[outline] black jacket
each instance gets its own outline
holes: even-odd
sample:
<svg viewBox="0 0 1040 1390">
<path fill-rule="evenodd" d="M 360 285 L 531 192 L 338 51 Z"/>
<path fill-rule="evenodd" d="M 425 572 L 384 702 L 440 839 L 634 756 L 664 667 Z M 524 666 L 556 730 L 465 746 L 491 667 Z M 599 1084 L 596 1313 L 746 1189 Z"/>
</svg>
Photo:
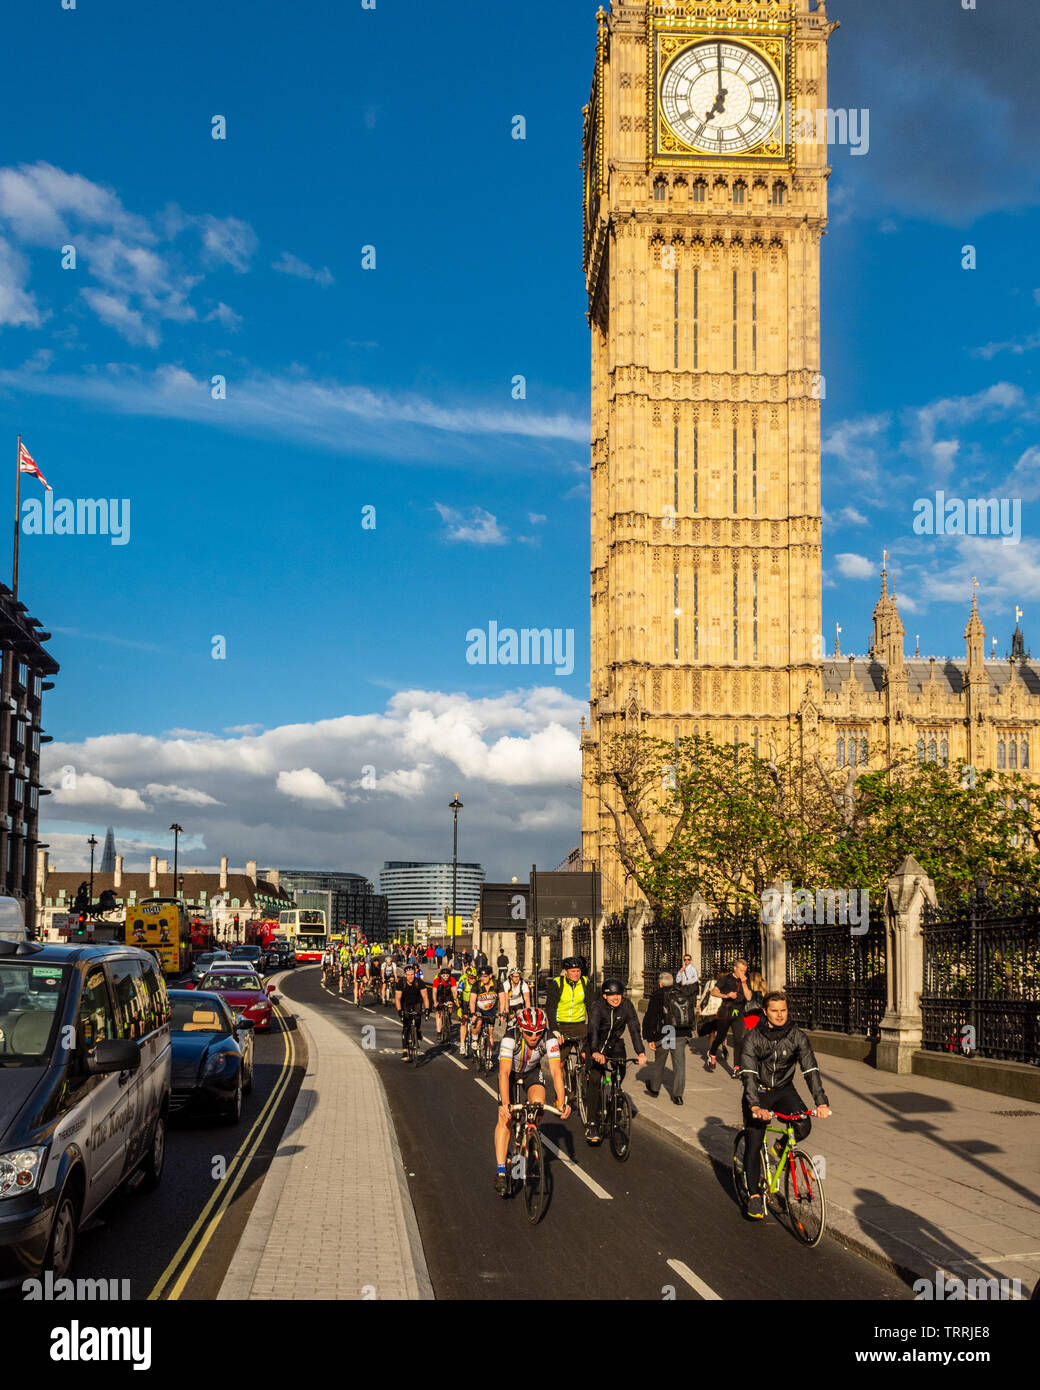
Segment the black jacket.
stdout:
<svg viewBox="0 0 1040 1390">
<path fill-rule="evenodd" d="M 674 986 L 660 987 L 652 992 L 643 1021 L 643 1035 L 647 1042 L 661 1042 L 663 1026 L 673 1026 L 666 1004 L 666 996 L 673 992 L 686 993 L 690 1001 L 691 1017 L 692 1019 L 699 993 L 698 986 Z M 676 1029 L 676 1036 L 685 1037 L 691 1036 L 692 1028 L 688 1027 L 684 1029 Z"/>
<path fill-rule="evenodd" d="M 796 1065 L 800 1065 L 816 1106 L 829 1104 L 814 1053 L 804 1032 L 790 1019 L 779 1028 L 773 1027 L 763 1015 L 756 1028 L 746 1033 L 740 1058 L 741 1074 L 748 1105 L 761 1105 L 761 1089 L 771 1090 L 789 1085 L 795 1080 Z"/>
<path fill-rule="evenodd" d="M 630 999 L 623 998 L 620 1006 L 615 1009 L 610 1008 L 605 999 L 600 996 L 590 1005 L 588 1016 L 589 1053 L 602 1052 L 608 1044 L 615 1053 L 624 1053 L 624 1031 L 627 1026 L 636 1054 L 643 1054 L 645 1050 L 636 1011 Z"/>
</svg>

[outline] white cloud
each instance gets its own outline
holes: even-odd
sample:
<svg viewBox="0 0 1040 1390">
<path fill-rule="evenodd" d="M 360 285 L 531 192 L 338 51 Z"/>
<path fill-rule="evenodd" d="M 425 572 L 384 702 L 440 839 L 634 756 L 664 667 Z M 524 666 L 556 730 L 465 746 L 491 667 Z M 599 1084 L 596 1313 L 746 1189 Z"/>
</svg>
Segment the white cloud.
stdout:
<svg viewBox="0 0 1040 1390">
<path fill-rule="evenodd" d="M 545 523 L 547 520 L 547 515 L 536 513 L 528 513 L 528 520 L 531 525 L 539 525 Z"/>
<path fill-rule="evenodd" d="M 283 251 L 278 261 L 272 264 L 272 269 L 278 272 L 299 278 L 313 281 L 326 289 L 334 283 L 334 278 L 328 268 L 324 266 L 318 271 L 291 253 Z"/>
<path fill-rule="evenodd" d="M 843 508 L 839 514 L 839 522 L 850 525 L 866 525 L 868 519 L 853 506 L 849 505 Z"/>
<path fill-rule="evenodd" d="M 306 767 L 289 771 L 281 771 L 277 774 L 276 785 L 278 790 L 291 798 L 316 804 L 323 804 L 335 807 L 341 807 L 346 803 L 342 792 L 327 783 L 321 775 L 310 768 Z"/>
<path fill-rule="evenodd" d="M 148 783 L 144 788 L 144 795 L 155 801 L 173 801 L 195 806 L 218 805 L 222 804 L 219 800 L 199 790 L 171 785 L 156 783 Z"/>
<path fill-rule="evenodd" d="M 846 578 L 863 579 L 872 577 L 875 573 L 875 566 L 868 558 L 852 553 L 843 553 L 835 556 L 835 562 L 841 575 Z"/>
<path fill-rule="evenodd" d="M 231 216 L 220 218 L 207 214 L 194 219 L 201 231 L 204 260 L 208 264 L 216 266 L 227 265 L 240 274 L 248 270 L 250 261 L 258 246 L 258 238 L 249 224 Z"/>
<path fill-rule="evenodd" d="M 32 295 L 26 288 L 29 272 L 28 261 L 5 240 L 0 236 L 0 324 L 38 326 L 42 318 Z"/>
<path fill-rule="evenodd" d="M 436 508 L 446 526 L 445 539 L 452 542 L 467 542 L 479 545 L 493 545 L 504 544 L 507 538 L 500 528 L 496 516 L 479 507 L 473 507 L 467 516 L 460 511 L 440 503 L 435 503 Z"/>
<path fill-rule="evenodd" d="M 161 337 L 155 328 L 146 326 L 142 314 L 129 306 L 125 300 L 113 294 L 87 287 L 81 290 L 81 296 L 102 322 L 113 328 L 131 344 L 143 344 L 153 348 L 158 346 Z"/>
<path fill-rule="evenodd" d="M 260 723 L 251 723 L 225 727 L 223 732 L 244 735 L 254 735 L 260 732 L 265 726 Z"/>
<path fill-rule="evenodd" d="M 52 790 L 52 801 L 67 806 L 109 807 L 127 811 L 145 811 L 149 809 L 136 791 L 131 788 L 118 786 L 107 779 L 90 772 L 77 770 L 72 786 L 62 786 L 61 774 L 55 773 L 55 785 Z"/>
<path fill-rule="evenodd" d="M 219 301 L 215 308 L 206 316 L 205 321 L 217 321 L 230 330 L 234 331 L 241 327 L 244 320 L 242 316 L 237 313 L 227 305 Z"/>
<path fill-rule="evenodd" d="M 402 459 L 469 462 L 472 457 L 487 460 L 486 438 L 496 438 L 500 450 L 508 440 L 577 440 L 588 434 L 587 421 L 560 411 L 551 416 L 534 411 L 515 412 L 477 404 L 449 406 L 425 397 L 307 378 L 303 373 L 280 376 L 257 373 L 236 380 L 234 392 L 214 410 L 208 378 L 196 379 L 179 365 L 166 364 L 148 372 L 115 366 L 78 375 L 22 368 L 0 372 L 0 386 L 27 393 L 81 401 L 95 407 L 148 417 L 189 420 L 243 433 L 301 440 L 339 454 L 366 453 Z M 573 492 L 588 495 L 588 483 Z"/>
<path fill-rule="evenodd" d="M 58 788 L 64 764 L 78 769 L 75 799 L 56 806 L 60 794 L 45 798 L 44 820 L 65 821 L 73 808 L 88 836 L 92 825 L 116 806 L 140 842 L 166 844 L 172 807 L 156 790 L 189 789 L 197 796 L 179 814 L 187 832 L 207 847 L 206 864 L 225 852 L 238 864 L 251 857 L 270 864 L 327 863 L 376 875 L 384 858 L 442 859 L 452 828 L 447 805 L 456 790 L 466 806 L 460 818 L 460 858 L 482 861 L 492 877 L 524 875 L 532 862 L 555 863 L 579 840 L 580 826 L 579 719 L 588 705 L 550 685 L 475 698 L 456 692 L 411 690 L 395 693 L 380 712 L 283 726 L 256 733 L 217 734 L 177 730 L 161 736 L 125 732 L 46 746 L 42 753 L 44 782 Z"/>
</svg>

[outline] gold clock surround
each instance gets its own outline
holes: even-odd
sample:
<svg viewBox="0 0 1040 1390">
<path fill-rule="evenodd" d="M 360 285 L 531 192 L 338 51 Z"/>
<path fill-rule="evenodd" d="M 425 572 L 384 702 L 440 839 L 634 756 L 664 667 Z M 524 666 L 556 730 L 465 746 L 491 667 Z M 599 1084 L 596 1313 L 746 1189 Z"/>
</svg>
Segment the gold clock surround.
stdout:
<svg viewBox="0 0 1040 1390">
<path fill-rule="evenodd" d="M 649 168 L 686 166 L 759 169 L 766 166 L 793 170 L 795 157 L 790 120 L 795 98 L 793 22 L 772 22 L 770 33 L 762 33 L 758 24 L 729 24 L 721 36 L 717 21 L 662 19 L 651 15 L 649 41 L 647 45 L 647 163 Z M 661 86 L 667 67 L 684 51 L 704 42 L 720 40 L 749 48 L 767 64 L 780 86 L 780 120 L 768 139 L 738 154 L 713 155 L 687 144 L 671 130 L 662 107 Z"/>
</svg>

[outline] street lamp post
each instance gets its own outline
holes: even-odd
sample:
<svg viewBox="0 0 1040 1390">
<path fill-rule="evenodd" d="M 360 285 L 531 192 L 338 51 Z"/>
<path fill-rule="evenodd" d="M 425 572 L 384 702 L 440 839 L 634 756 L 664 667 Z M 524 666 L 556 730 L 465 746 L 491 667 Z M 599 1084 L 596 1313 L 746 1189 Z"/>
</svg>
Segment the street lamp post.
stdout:
<svg viewBox="0 0 1040 1390">
<path fill-rule="evenodd" d="M 177 882 L 178 850 L 179 834 L 183 833 L 183 829 L 178 823 L 173 823 L 169 828 L 174 834 L 174 849 L 173 872 L 172 886 L 174 894 L 176 896 Z"/>
<path fill-rule="evenodd" d="M 91 909 L 93 907 L 93 893 L 94 861 L 95 849 L 98 842 L 96 838 L 92 834 L 87 843 L 90 847 L 91 862 L 90 863 L 90 878 L 89 897 Z"/>
<path fill-rule="evenodd" d="M 457 907 L 457 832 L 458 812 L 464 808 L 456 793 L 453 800 L 449 807 L 453 812 L 453 877 L 452 900 L 451 950 L 453 965 L 455 956 L 455 938 Z"/>
</svg>

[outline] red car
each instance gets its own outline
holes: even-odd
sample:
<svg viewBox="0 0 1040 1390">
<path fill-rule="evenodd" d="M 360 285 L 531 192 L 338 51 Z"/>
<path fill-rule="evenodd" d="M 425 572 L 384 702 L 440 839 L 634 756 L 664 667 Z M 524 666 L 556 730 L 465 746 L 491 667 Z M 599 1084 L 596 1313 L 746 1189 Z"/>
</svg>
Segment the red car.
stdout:
<svg viewBox="0 0 1040 1390">
<path fill-rule="evenodd" d="M 199 990 L 219 993 L 235 1013 L 252 1021 L 256 1029 L 267 1032 L 271 1030 L 273 1018 L 271 996 L 275 988 L 273 984 L 265 987 L 260 977 L 256 972 L 240 963 L 225 961 L 215 965 L 212 970 L 205 974 L 197 986 Z"/>
</svg>

